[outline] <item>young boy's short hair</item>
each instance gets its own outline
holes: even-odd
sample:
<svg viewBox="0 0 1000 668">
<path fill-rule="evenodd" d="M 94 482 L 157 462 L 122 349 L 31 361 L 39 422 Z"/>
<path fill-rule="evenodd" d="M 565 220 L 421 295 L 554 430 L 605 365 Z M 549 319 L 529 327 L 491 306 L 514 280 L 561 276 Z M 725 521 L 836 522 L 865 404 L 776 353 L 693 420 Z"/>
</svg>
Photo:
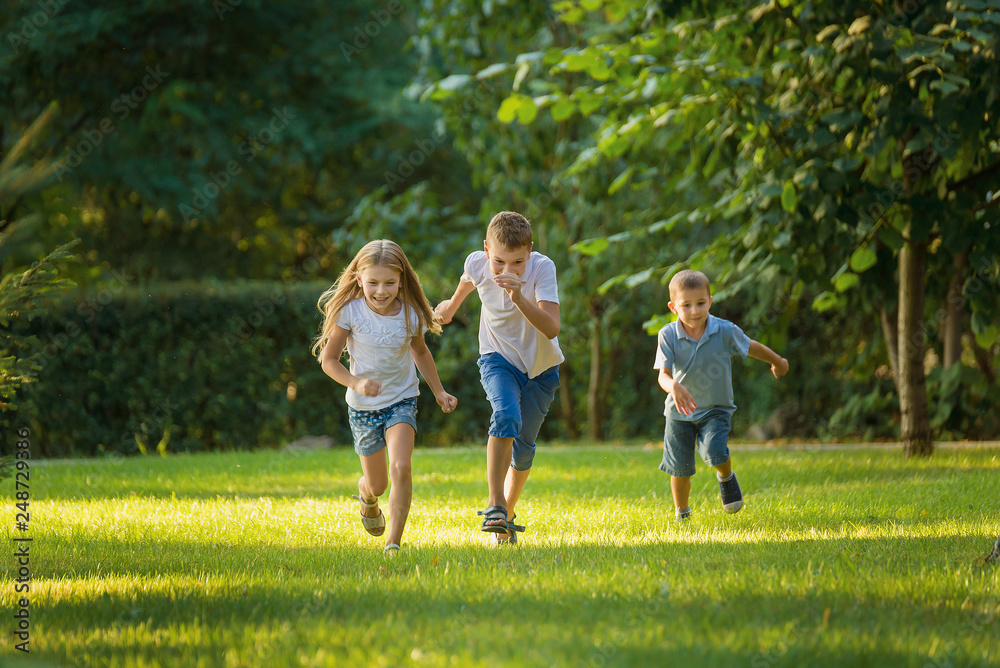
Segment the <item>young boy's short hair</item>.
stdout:
<svg viewBox="0 0 1000 668">
<path fill-rule="evenodd" d="M 503 211 L 496 214 L 489 223 L 486 236 L 487 242 L 495 241 L 508 250 L 515 250 L 530 246 L 532 242 L 532 230 L 529 221 L 521 214 L 510 211 Z"/>
<path fill-rule="evenodd" d="M 676 290 L 689 290 L 703 288 L 707 290 L 711 293 L 710 281 L 706 275 L 699 271 L 693 270 L 682 270 L 671 278 L 668 288 L 672 298 Z"/>
</svg>

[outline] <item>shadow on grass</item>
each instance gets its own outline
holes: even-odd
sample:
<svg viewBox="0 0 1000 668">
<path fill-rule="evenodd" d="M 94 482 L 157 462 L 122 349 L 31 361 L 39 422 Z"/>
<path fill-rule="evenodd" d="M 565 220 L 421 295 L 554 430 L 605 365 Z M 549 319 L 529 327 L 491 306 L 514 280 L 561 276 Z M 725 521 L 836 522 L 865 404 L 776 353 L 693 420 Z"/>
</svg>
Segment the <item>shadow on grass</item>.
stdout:
<svg viewBox="0 0 1000 668">
<path fill-rule="evenodd" d="M 978 547 L 979 539 L 955 535 L 936 538 L 808 540 L 780 544 L 764 541 L 727 545 L 670 542 L 642 546 L 584 545 L 495 549 L 480 547 L 413 548 L 388 561 L 377 550 L 333 545 L 291 549 L 171 543 L 145 550 L 145 559 L 126 569 L 109 569 L 101 556 L 135 552 L 142 546 L 102 542 L 83 546 L 80 562 L 71 568 L 53 566 L 44 575 L 55 580 L 43 603 L 39 633 L 65 636 L 66 649 L 52 657 L 72 663 L 71 639 L 87 638 L 87 648 L 101 656 L 159 657 L 166 650 L 192 656 L 223 656 L 237 638 L 247 640 L 277 665 L 289 665 L 297 652 L 322 648 L 336 656 L 360 655 L 371 663 L 379 656 L 410 662 L 415 651 L 421 656 L 489 658 L 485 665 L 661 665 L 665 660 L 692 665 L 804 665 L 923 666 L 931 651 L 931 637 L 898 637 L 893 633 L 924 628 L 954 639 L 952 666 L 971 663 L 964 642 L 997 647 L 996 618 L 981 619 L 913 590 L 881 588 L 878 573 L 900 580 L 926 562 L 926 554 Z M 761 572 L 774 579 L 766 588 L 748 586 L 747 580 L 760 582 Z M 64 578 L 85 580 L 68 588 L 58 584 Z M 142 635 L 160 638 L 143 645 Z"/>
</svg>

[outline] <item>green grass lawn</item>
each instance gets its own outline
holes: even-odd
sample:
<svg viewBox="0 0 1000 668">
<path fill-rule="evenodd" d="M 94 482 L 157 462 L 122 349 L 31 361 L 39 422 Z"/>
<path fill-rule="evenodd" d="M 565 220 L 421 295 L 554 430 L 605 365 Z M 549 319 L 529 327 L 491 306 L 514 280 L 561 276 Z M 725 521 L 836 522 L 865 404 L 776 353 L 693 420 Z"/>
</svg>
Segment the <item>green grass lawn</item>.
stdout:
<svg viewBox="0 0 1000 668">
<path fill-rule="evenodd" d="M 414 457 L 414 503 L 400 556 L 386 561 L 379 540 L 362 532 L 353 494 L 360 469 L 353 451 L 237 453 L 63 462 L 31 462 L 30 531 L 15 531 L 14 480 L 0 481 L 5 514 L 0 664 L 74 666 L 751 666 L 984 666 L 1000 664 L 1000 603 L 997 568 L 981 562 L 1000 531 L 1000 448 L 939 449 L 930 460 L 906 460 L 899 449 L 753 450 L 734 447 L 734 463 L 746 496 L 746 508 L 733 517 L 722 512 L 714 477 L 702 467 L 692 483 L 693 521 L 678 526 L 656 448 L 543 446 L 517 512 L 527 529 L 518 547 L 495 549 L 479 529 L 475 511 L 486 503 L 485 449 L 418 450 Z M 15 651 L 14 537 L 31 535 L 30 656 Z"/>
</svg>

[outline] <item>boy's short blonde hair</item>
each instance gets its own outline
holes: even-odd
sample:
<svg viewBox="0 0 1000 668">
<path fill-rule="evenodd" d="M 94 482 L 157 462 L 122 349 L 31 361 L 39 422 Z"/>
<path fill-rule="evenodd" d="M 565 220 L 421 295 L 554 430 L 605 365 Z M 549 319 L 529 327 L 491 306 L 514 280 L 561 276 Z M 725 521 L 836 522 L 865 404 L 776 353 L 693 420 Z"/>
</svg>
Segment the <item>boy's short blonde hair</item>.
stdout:
<svg viewBox="0 0 1000 668">
<path fill-rule="evenodd" d="M 532 230 L 529 221 L 521 214 L 510 211 L 503 211 L 496 214 L 488 224 L 486 239 L 487 243 L 494 240 L 507 250 L 515 250 L 530 246 L 532 242 Z"/>
<path fill-rule="evenodd" d="M 700 271 L 692 270 L 682 270 L 673 276 L 670 281 L 668 288 L 672 299 L 676 290 L 688 290 L 702 288 L 706 289 L 711 296 L 711 289 L 710 282 L 707 276 Z"/>
</svg>

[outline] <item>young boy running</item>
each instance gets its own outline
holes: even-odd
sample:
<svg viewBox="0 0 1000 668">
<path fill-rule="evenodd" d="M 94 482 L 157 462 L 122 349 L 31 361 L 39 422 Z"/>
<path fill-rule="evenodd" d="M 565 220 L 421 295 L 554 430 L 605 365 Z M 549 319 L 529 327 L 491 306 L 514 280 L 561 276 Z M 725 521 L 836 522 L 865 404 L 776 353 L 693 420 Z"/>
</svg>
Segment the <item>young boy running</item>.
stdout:
<svg viewBox="0 0 1000 668">
<path fill-rule="evenodd" d="M 709 279 L 700 271 L 684 270 L 675 275 L 669 283 L 669 309 L 679 317 L 660 330 L 654 368 L 659 370 L 658 384 L 667 394 L 664 414 L 666 418 L 663 459 L 659 468 L 671 476 L 671 488 L 677 520 L 690 518 L 689 496 L 695 468 L 694 452 L 696 448 L 706 464 L 716 469 L 723 509 L 730 513 L 737 513 L 743 506 L 743 496 L 731 464 L 728 446 L 732 415 L 736 409 L 732 386 L 731 356 L 750 357 L 769 363 L 774 378 L 780 378 L 788 372 L 788 361 L 769 348 L 751 339 L 735 324 L 708 314 L 712 299 Z"/>
<path fill-rule="evenodd" d="M 435 313 L 442 324 L 448 324 L 465 298 L 477 289 L 482 303 L 479 333 L 479 366 L 482 384 L 493 409 L 487 446 L 487 476 L 489 499 L 481 529 L 496 534 L 497 544 L 517 541 L 514 532 L 524 528 L 514 524 L 514 508 L 529 475 L 535 452 L 535 440 L 559 385 L 559 364 L 564 360 L 557 339 L 561 324 L 555 264 L 548 257 L 533 251 L 532 230 L 528 220 L 516 212 L 500 212 L 489 222 L 483 251 L 475 251 L 466 258 L 464 272 L 453 296 L 436 306 Z"/>
</svg>

